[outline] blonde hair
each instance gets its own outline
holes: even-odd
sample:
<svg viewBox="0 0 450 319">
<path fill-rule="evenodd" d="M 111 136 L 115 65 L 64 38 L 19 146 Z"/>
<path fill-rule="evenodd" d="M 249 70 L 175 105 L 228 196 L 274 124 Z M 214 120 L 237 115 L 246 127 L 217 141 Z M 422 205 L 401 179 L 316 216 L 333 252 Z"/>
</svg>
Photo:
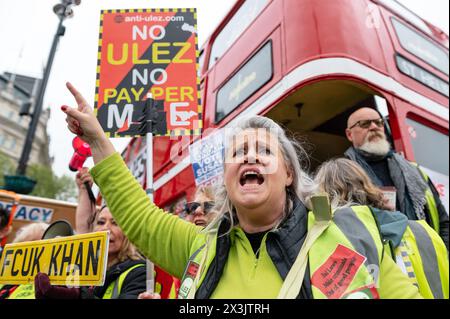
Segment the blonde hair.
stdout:
<svg viewBox="0 0 450 319">
<path fill-rule="evenodd" d="M 382 191 L 373 184 L 369 177 L 360 165 L 348 159 L 342 158 L 333 159 L 323 163 L 319 168 L 315 177 L 315 181 L 317 186 L 317 192 L 324 192 L 328 193 L 332 207 L 335 209 L 357 205 L 368 205 L 382 209 L 387 209 L 383 196 Z"/>
<path fill-rule="evenodd" d="M 118 264 L 127 260 L 141 260 L 145 258 L 139 253 L 139 252 L 136 247 L 132 244 L 126 235 L 124 233 L 124 239 L 120 248 L 120 250 L 117 259 Z M 92 220 L 92 224 L 90 226 L 90 230 L 93 231 L 93 228 L 98 219 L 100 215 L 101 211 L 108 207 L 105 205 L 98 209 L 96 207 L 96 210 Z"/>
<path fill-rule="evenodd" d="M 41 240 L 43 235 L 47 228 L 48 228 L 49 224 L 42 222 L 37 222 L 35 223 L 31 223 L 28 225 L 21 227 L 17 232 L 13 241 L 13 243 Z"/>
<path fill-rule="evenodd" d="M 194 197 L 194 199 L 199 197 L 202 196 L 212 201 L 214 201 L 215 197 L 215 190 L 213 186 L 200 186 L 196 191 Z"/>
</svg>

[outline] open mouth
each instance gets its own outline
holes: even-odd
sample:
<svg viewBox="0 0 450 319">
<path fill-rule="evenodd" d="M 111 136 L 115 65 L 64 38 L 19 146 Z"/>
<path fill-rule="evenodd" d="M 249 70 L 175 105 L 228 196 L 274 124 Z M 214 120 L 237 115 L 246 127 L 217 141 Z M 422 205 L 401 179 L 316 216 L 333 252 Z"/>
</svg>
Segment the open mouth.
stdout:
<svg viewBox="0 0 450 319">
<path fill-rule="evenodd" d="M 264 183 L 264 178 L 262 174 L 261 174 L 256 170 L 245 170 L 241 175 L 240 180 L 240 184 L 241 186 L 250 185 L 260 185 Z"/>
<path fill-rule="evenodd" d="M 195 223 L 195 225 L 204 227 L 205 225 L 206 227 L 206 222 L 203 220 L 196 220 Z"/>
</svg>

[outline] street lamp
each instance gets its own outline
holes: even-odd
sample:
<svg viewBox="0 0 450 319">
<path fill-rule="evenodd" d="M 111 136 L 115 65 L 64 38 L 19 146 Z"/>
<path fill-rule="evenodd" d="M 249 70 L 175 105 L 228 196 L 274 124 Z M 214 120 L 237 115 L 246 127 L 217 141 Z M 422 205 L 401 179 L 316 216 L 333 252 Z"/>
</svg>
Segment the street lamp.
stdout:
<svg viewBox="0 0 450 319">
<path fill-rule="evenodd" d="M 59 22 L 56 33 L 54 37 L 44 74 L 42 82 L 40 86 L 33 114 L 30 115 L 32 119 L 29 127 L 22 152 L 16 173 L 18 175 L 25 179 L 29 179 L 25 175 L 28 162 L 32 147 L 34 137 L 42 110 L 43 101 L 47 84 L 51 69 L 59 39 L 59 38 L 63 36 L 65 32 L 65 28 L 63 24 L 64 19 L 72 17 L 73 13 L 72 7 L 80 4 L 82 0 L 61 0 L 61 3 L 56 4 L 53 8 L 54 13 L 59 17 Z"/>
</svg>

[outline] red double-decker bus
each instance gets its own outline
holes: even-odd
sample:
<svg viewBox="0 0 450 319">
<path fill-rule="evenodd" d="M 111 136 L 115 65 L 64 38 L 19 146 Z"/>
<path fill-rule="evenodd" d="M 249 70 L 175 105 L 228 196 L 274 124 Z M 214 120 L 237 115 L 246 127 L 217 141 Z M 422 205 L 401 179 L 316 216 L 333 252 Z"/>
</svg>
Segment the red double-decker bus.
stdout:
<svg viewBox="0 0 450 319">
<path fill-rule="evenodd" d="M 212 128 L 226 128 L 242 116 L 257 114 L 269 117 L 301 136 L 311 145 L 311 171 L 325 160 L 342 154 L 350 145 L 345 136 L 346 120 L 349 114 L 363 105 L 377 108 L 388 120 L 388 130 L 396 151 L 403 153 L 407 159 L 418 162 L 431 176 L 442 196 L 448 212 L 449 140 L 448 136 L 449 122 L 448 98 L 449 94 L 449 38 L 446 34 L 393 0 L 238 0 L 201 49 L 199 75 L 201 80 L 205 137 Z M 153 169 L 154 173 L 155 203 L 176 214 L 186 200 L 191 200 L 196 188 L 193 170 L 189 161 L 173 162 L 173 154 L 188 156 L 189 143 L 197 143 L 198 137 L 188 143 L 168 137 L 157 137 L 154 141 Z M 144 187 L 145 162 L 143 138 L 134 138 L 122 154 Z"/>
</svg>

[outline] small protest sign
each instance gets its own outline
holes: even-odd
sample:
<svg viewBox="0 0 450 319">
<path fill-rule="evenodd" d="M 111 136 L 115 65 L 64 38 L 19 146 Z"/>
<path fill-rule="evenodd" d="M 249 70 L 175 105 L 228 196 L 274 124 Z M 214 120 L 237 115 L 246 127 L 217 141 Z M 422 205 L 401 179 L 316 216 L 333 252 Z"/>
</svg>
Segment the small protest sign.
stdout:
<svg viewBox="0 0 450 319">
<path fill-rule="evenodd" d="M 191 159 L 192 167 L 194 174 L 196 186 L 205 186 L 217 184 L 222 180 L 223 176 L 224 154 L 224 134 L 222 130 L 219 131 L 200 140 L 190 145 L 189 150 Z"/>
<path fill-rule="evenodd" d="M 33 282 L 36 275 L 40 272 L 48 274 L 52 285 L 80 286 L 89 286 L 93 285 L 100 286 L 104 284 L 106 270 L 109 239 L 109 232 L 97 232 L 66 237 L 61 237 L 52 239 L 28 242 L 9 244 L 5 246 L 0 263 L 0 284 L 25 284 Z"/>
</svg>

